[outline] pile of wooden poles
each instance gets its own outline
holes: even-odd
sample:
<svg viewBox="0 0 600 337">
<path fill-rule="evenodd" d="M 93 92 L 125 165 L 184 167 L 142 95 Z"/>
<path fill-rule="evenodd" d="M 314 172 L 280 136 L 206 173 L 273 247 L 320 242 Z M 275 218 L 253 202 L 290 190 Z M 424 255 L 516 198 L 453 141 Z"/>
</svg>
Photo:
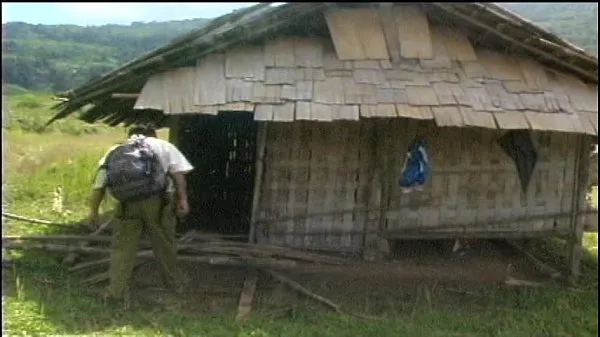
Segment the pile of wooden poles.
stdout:
<svg viewBox="0 0 600 337">
<path fill-rule="evenodd" d="M 238 320 L 244 320 L 248 317 L 257 280 L 257 271 L 261 271 L 275 280 L 288 286 L 296 292 L 315 300 L 340 313 L 344 312 L 339 305 L 328 299 L 314 293 L 281 273 L 286 270 L 296 269 L 310 264 L 331 265 L 341 265 L 351 263 L 344 258 L 297 250 L 279 246 L 247 243 L 229 240 L 222 236 L 190 231 L 177 240 L 178 260 L 218 266 L 245 267 L 249 272 L 240 295 L 238 311 Z M 14 250 L 40 249 L 53 252 L 62 252 L 67 254 L 63 261 L 71 272 L 98 272 L 84 279 L 81 284 L 88 286 L 109 281 L 108 266 L 110 262 L 110 249 L 111 236 L 101 234 L 108 230 L 108 223 L 89 235 L 49 235 L 3 236 L 2 241 L 3 249 Z M 154 255 L 149 241 L 141 241 L 135 268 L 153 259 Z M 365 319 L 373 319 L 359 314 L 350 314 Z"/>
</svg>

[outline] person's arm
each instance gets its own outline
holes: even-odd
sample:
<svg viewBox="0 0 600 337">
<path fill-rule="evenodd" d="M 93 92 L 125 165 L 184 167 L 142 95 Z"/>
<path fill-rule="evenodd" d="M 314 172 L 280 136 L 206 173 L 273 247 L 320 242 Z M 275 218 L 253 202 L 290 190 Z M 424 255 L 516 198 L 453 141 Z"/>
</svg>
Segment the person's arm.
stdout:
<svg viewBox="0 0 600 337">
<path fill-rule="evenodd" d="M 90 228 L 94 229 L 96 225 L 98 219 L 100 206 L 104 198 L 106 191 L 106 170 L 102 168 L 98 170 L 92 191 L 90 196 L 89 207 L 88 224 Z"/>
<path fill-rule="evenodd" d="M 181 152 L 173 145 L 169 143 L 169 164 L 168 171 L 173 179 L 178 197 L 178 212 L 181 214 L 185 214 L 189 212 L 188 196 L 187 189 L 187 183 L 185 175 L 193 169 L 193 167 Z"/>
<path fill-rule="evenodd" d="M 171 173 L 171 175 L 174 181 L 176 190 L 178 196 L 178 200 L 185 200 L 187 203 L 187 183 L 185 175 L 186 172 L 173 172 L 175 173 Z"/>
<path fill-rule="evenodd" d="M 99 209 L 104 197 L 105 193 L 105 188 L 94 188 L 91 193 L 89 209 L 90 213 L 90 219 L 97 219 L 98 217 Z"/>
</svg>

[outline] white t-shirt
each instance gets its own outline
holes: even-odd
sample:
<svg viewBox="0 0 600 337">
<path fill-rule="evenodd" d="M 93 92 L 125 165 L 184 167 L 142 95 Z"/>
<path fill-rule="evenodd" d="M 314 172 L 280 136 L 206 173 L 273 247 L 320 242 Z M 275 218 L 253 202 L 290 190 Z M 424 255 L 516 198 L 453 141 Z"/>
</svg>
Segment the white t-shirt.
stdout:
<svg viewBox="0 0 600 337">
<path fill-rule="evenodd" d="M 146 143 L 157 155 L 163 168 L 169 173 L 186 173 L 192 171 L 194 167 L 189 162 L 183 154 L 174 145 L 167 141 L 153 137 L 146 137 L 135 135 L 130 138 L 130 140 L 144 138 Z M 106 171 L 104 168 L 100 168 L 97 173 L 94 186 L 97 189 L 105 187 L 106 181 Z M 103 166 L 109 153 L 120 145 L 115 145 L 107 151 L 107 153 L 99 160 L 99 166 Z M 169 177 L 166 192 L 175 192 L 175 187 L 170 177 Z"/>
</svg>

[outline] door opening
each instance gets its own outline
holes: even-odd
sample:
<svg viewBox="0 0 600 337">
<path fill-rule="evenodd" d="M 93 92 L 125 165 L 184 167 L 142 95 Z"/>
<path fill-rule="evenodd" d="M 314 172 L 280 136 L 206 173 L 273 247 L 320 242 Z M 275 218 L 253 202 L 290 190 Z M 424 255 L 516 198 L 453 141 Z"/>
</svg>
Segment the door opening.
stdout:
<svg viewBox="0 0 600 337">
<path fill-rule="evenodd" d="M 217 115 L 198 115 L 180 116 L 180 130 L 177 141 L 179 148 L 195 168 L 188 176 L 188 189 L 190 208 L 190 214 L 178 223 L 178 232 L 194 230 L 224 234 L 249 235 L 254 187 L 257 126 L 252 114 L 247 112 L 223 112 Z"/>
</svg>

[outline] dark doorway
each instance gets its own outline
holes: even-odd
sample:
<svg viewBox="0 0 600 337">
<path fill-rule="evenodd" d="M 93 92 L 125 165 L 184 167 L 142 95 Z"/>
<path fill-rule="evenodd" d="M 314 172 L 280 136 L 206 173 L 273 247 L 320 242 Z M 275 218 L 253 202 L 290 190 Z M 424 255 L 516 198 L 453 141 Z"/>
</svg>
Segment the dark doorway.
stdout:
<svg viewBox="0 0 600 337">
<path fill-rule="evenodd" d="M 257 129 L 257 125 L 251 113 L 243 112 L 223 112 L 215 116 L 209 115 L 196 115 L 182 116 L 177 142 L 180 149 L 188 158 L 195 168 L 188 176 L 188 190 L 191 213 L 178 224 L 178 233 L 194 229 L 206 232 L 215 232 L 223 234 L 247 235 L 249 233 L 253 198 Z"/>
</svg>

